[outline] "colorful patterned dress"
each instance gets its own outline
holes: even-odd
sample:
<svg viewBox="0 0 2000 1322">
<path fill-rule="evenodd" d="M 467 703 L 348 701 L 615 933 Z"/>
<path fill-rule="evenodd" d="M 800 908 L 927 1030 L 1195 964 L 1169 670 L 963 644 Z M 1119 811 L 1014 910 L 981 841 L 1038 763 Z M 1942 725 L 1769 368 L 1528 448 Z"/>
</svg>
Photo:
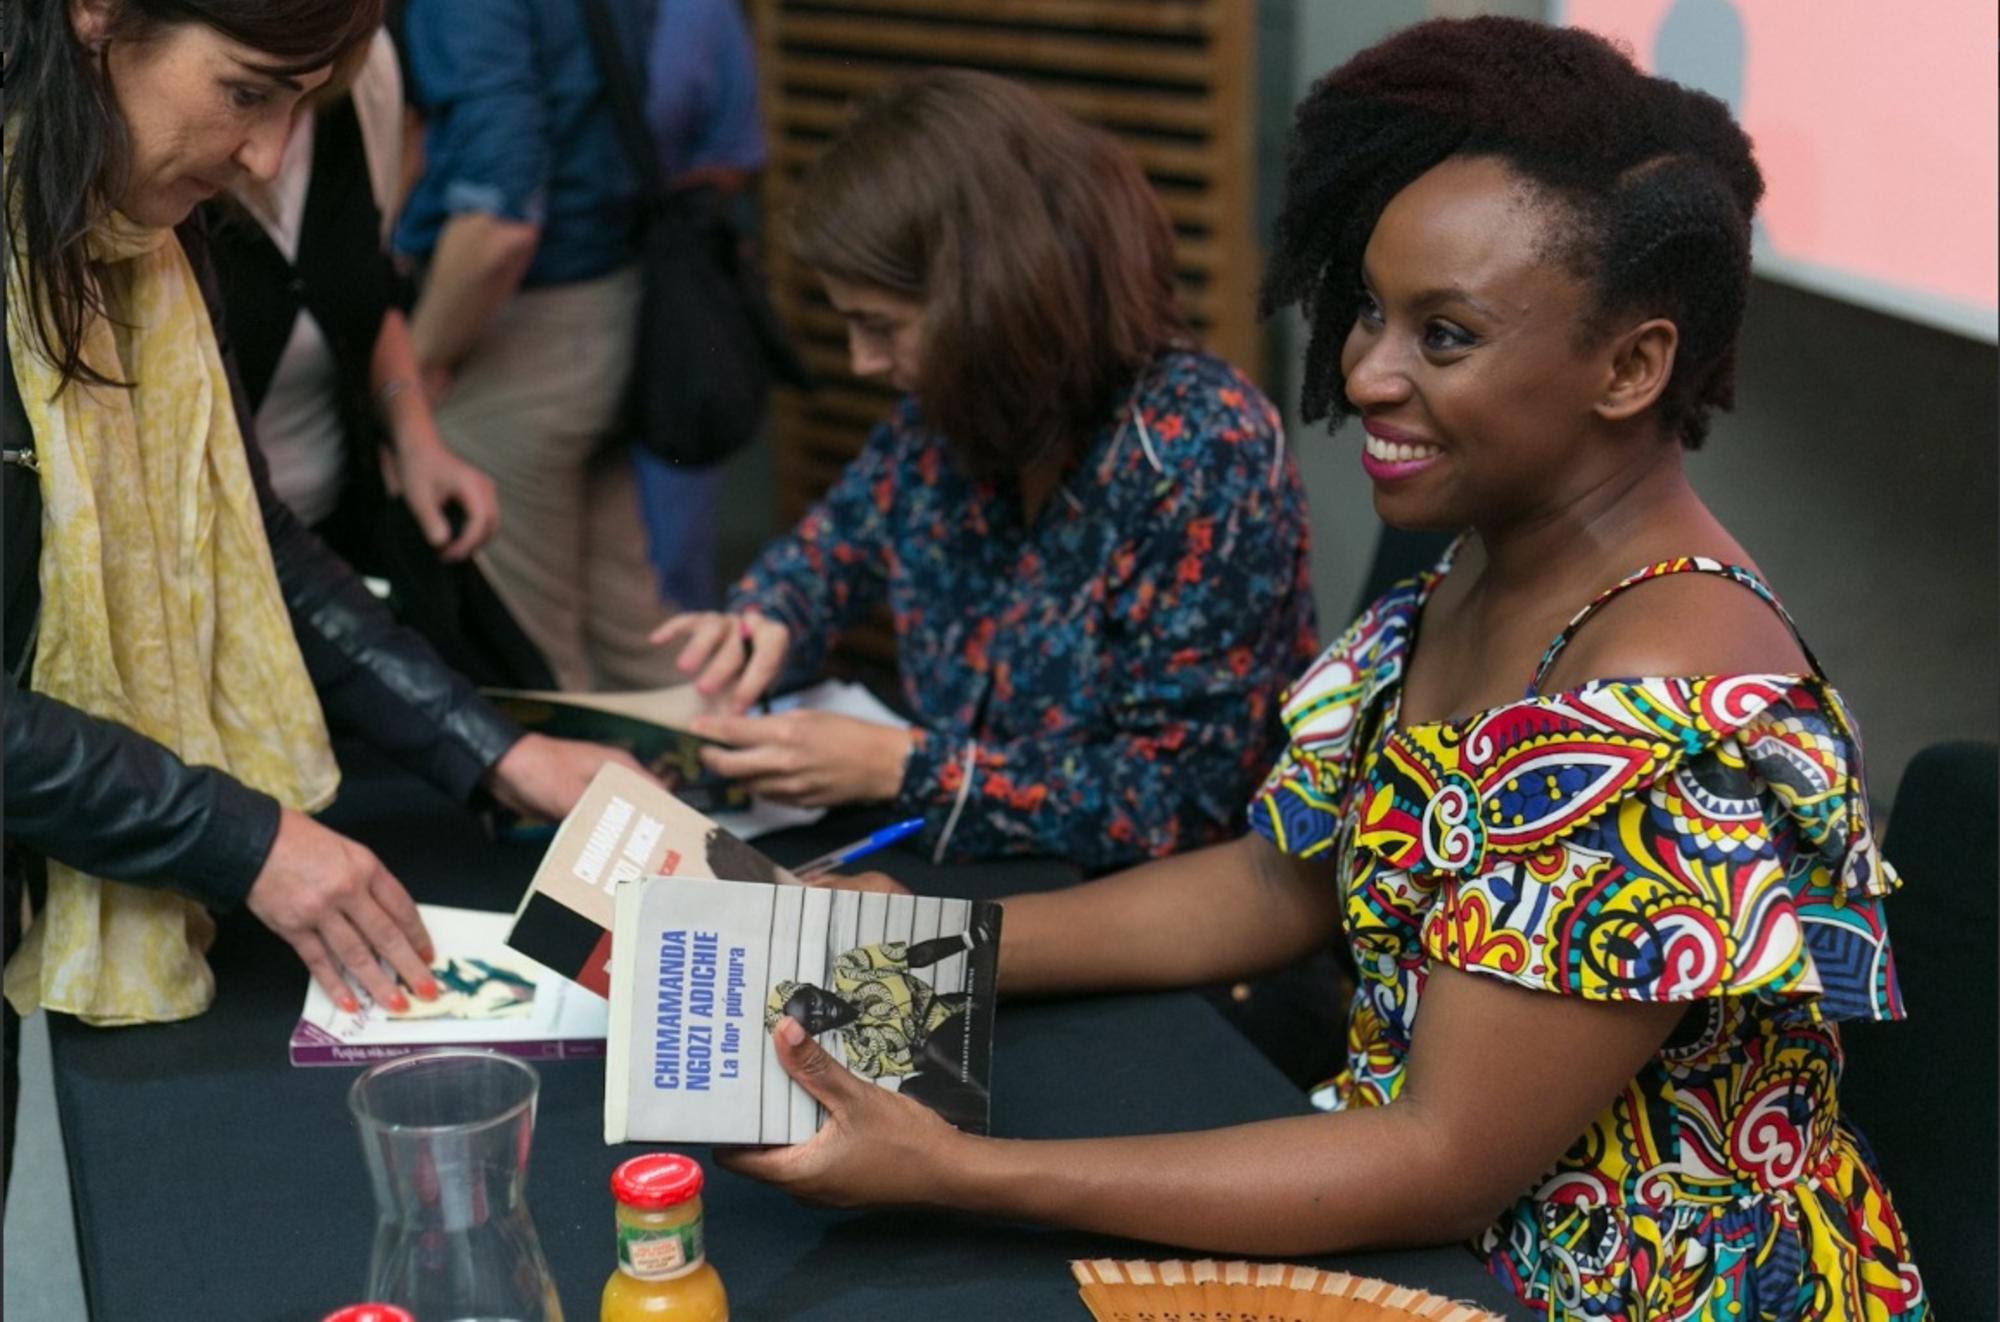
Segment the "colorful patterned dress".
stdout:
<svg viewBox="0 0 2000 1322">
<path fill-rule="evenodd" d="M 1500 1216 L 1476 1244 L 1494 1274 L 1552 1319 L 1912 1318 L 1930 1311 L 1901 1226 L 1856 1134 L 1838 1120 L 1839 1020 L 1902 1017 L 1881 900 L 1900 883 L 1871 836 L 1854 725 L 1820 672 L 1593 681 L 1567 693 L 1538 695 L 1541 680 L 1575 629 L 1614 592 L 1667 572 L 1722 573 L 1778 604 L 1749 572 L 1693 558 L 1642 570 L 1585 608 L 1550 649 L 1523 699 L 1466 719 L 1403 727 L 1398 714 L 1413 625 L 1444 567 L 1397 587 L 1368 609 L 1285 696 L 1289 748 L 1251 807 L 1252 827 L 1290 854 L 1333 860 L 1343 889 L 1345 934 L 1360 974 L 1347 1034 L 1347 1069 L 1315 1099 L 1334 1108 L 1388 1104 L 1400 1091 L 1428 967 L 1438 963 L 1550 993 L 1609 1000 L 1686 1002 L 1690 1012 L 1665 1046 L 1536 1186 Z"/>
<path fill-rule="evenodd" d="M 902 403 L 793 532 L 772 544 L 730 594 L 731 610 L 753 608 L 790 626 L 793 640 L 779 688 L 814 679 L 830 638 L 884 601 L 894 614 L 901 698 L 920 728 L 896 803 L 900 813 L 926 818 L 925 844 L 951 859 L 1047 853 L 1097 871 L 1222 840 L 1237 831 L 1242 805 L 1282 745 L 1277 695 L 1316 651 L 1305 496 L 1274 406 L 1236 370 L 1204 352 L 1163 351 L 1089 441 L 1031 524 L 1024 520 L 1017 485 L 967 478 L 911 397 Z"/>
</svg>

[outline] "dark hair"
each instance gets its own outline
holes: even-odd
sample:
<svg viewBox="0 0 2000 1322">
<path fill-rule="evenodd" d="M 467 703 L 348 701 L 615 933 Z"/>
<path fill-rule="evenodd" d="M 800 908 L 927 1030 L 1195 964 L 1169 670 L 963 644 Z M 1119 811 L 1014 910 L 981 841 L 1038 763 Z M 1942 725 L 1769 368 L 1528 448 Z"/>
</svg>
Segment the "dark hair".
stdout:
<svg viewBox="0 0 2000 1322">
<path fill-rule="evenodd" d="M 1416 178 L 1450 157 L 1497 157 L 1558 206 L 1555 256 L 1595 290 L 1594 310 L 1579 333 L 1588 341 L 1609 331 L 1613 317 L 1632 313 L 1669 318 L 1680 332 L 1675 365 L 1657 406 L 1662 431 L 1694 449 L 1705 439 L 1710 409 L 1732 407 L 1736 343 L 1750 283 L 1750 218 L 1764 190 L 1749 140 L 1717 99 L 1639 71 L 1625 54 L 1595 34 L 1511 18 L 1425 21 L 1363 52 L 1318 81 L 1298 110 L 1281 213 L 1262 295 L 1265 312 L 1298 301 L 1310 324 L 1301 409 L 1306 420 L 1350 414 L 1339 356 L 1358 309 L 1362 253 L 1387 202 Z"/>
<path fill-rule="evenodd" d="M 1176 293 L 1172 228 L 1130 152 L 1108 134 L 1081 123 L 1016 82 L 971 70 L 932 70 L 906 78 L 866 101 L 805 177 L 790 217 L 790 244 L 797 258 L 821 273 L 925 302 L 925 344 L 918 395 L 925 417 L 970 472 L 997 476 L 1073 449 L 1094 430 L 1154 352 L 1189 333 Z"/>
<path fill-rule="evenodd" d="M 66 385 L 79 379 L 105 383 L 109 379 L 81 357 L 85 326 L 104 309 L 87 269 L 85 242 L 91 225 L 105 213 L 129 164 L 129 142 L 100 58 L 86 48 L 71 26 L 69 0 L 6 0 L 4 19 L 4 80 L 8 96 L 10 146 L 4 205 L 14 220 L 8 227 L 8 259 L 18 265 L 37 339 Z M 177 24 L 199 23 L 271 59 L 255 67 L 274 76 L 294 75 L 325 67 L 371 36 L 380 21 L 382 0 L 111 0 L 111 37 L 139 42 Z"/>
</svg>

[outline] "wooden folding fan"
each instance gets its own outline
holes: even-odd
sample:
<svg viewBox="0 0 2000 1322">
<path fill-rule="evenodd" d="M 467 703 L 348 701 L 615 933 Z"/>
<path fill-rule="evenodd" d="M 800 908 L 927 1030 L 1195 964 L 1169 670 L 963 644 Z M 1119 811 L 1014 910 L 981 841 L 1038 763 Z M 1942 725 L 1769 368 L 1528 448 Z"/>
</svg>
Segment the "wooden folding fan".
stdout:
<svg viewBox="0 0 2000 1322">
<path fill-rule="evenodd" d="M 1501 1322 L 1494 1314 L 1452 1299 L 1366 1277 L 1291 1265 L 1215 1260 L 1147 1262 L 1098 1259 L 1071 1262 L 1083 1300 L 1097 1322 L 1399 1322 L 1416 1317 L 1437 1322 Z"/>
</svg>

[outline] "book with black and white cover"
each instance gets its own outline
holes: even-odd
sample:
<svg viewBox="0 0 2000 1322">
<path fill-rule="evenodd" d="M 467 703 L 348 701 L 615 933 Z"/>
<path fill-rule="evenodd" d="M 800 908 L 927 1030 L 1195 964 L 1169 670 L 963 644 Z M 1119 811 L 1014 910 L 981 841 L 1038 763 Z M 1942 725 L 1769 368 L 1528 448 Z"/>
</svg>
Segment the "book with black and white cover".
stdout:
<svg viewBox="0 0 2000 1322">
<path fill-rule="evenodd" d="M 604 1056 L 608 1011 L 606 1003 L 506 945 L 510 914 L 419 904 L 418 910 L 436 950 L 430 969 L 441 990 L 438 999 L 427 1002 L 410 997 L 407 1011 L 397 1013 L 374 1002 L 358 984 L 350 982 L 358 1007 L 352 1012 L 341 1009 L 315 980 L 310 980 L 302 1013 L 289 1039 L 289 1057 L 294 1066 L 362 1065 L 438 1047 L 479 1046 L 533 1060 Z"/>
<path fill-rule="evenodd" d="M 861 1078 L 918 1100 L 964 1131 L 986 1133 L 1001 906 L 987 902 L 678 877 L 641 878 L 619 885 L 615 896 L 605 1108 L 606 1142 L 777 1144 L 804 1141 L 824 1122 L 823 1108 L 780 1067 L 770 1035 L 781 1015 L 796 1017 L 831 1055 Z"/>
</svg>

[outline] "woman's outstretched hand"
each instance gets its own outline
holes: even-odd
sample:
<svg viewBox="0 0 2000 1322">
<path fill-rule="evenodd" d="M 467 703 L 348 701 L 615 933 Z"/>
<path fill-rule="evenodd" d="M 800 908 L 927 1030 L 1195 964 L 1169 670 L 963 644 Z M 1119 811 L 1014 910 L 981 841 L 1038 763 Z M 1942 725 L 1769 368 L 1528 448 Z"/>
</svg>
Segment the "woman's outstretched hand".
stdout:
<svg viewBox="0 0 2000 1322">
<path fill-rule="evenodd" d="M 398 1013 L 408 1007 L 398 980 L 423 1000 L 435 999 L 439 991 L 428 967 L 435 951 L 411 897 L 370 850 L 293 809 L 284 809 L 270 852 L 245 899 L 250 912 L 291 946 L 335 1004 L 351 1012 L 358 1004 L 345 978 L 350 975 L 376 1003 Z"/>
<path fill-rule="evenodd" d="M 507 807 L 525 816 L 559 821 L 566 817 L 602 766 L 611 761 L 646 774 L 643 767 L 625 750 L 605 745 L 527 733 L 488 772 L 487 789 Z"/>
<path fill-rule="evenodd" d="M 683 674 L 696 674 L 695 687 L 705 698 L 719 697 L 731 713 L 744 713 L 770 686 L 781 671 L 791 639 L 790 628 L 753 610 L 740 613 L 692 612 L 676 615 L 654 630 L 649 641 L 658 646 L 681 640 L 678 668 Z"/>
<path fill-rule="evenodd" d="M 822 1129 L 808 1141 L 784 1147 L 715 1149 L 716 1160 L 727 1169 L 765 1181 L 807 1201 L 837 1207 L 937 1203 L 942 1177 L 955 1167 L 954 1153 L 960 1145 L 978 1141 L 957 1131 L 928 1107 L 857 1078 L 807 1035 L 802 1025 L 788 1016 L 780 1019 L 772 1038 L 784 1070 L 827 1110 Z"/>
</svg>

